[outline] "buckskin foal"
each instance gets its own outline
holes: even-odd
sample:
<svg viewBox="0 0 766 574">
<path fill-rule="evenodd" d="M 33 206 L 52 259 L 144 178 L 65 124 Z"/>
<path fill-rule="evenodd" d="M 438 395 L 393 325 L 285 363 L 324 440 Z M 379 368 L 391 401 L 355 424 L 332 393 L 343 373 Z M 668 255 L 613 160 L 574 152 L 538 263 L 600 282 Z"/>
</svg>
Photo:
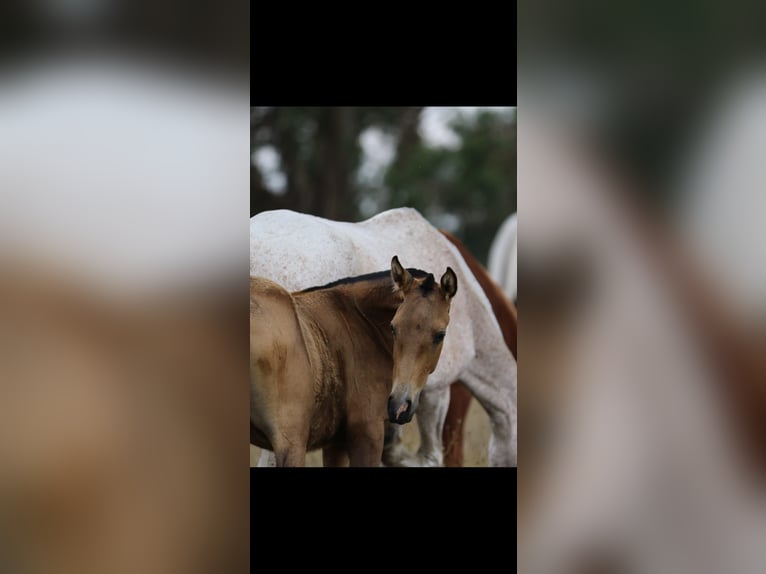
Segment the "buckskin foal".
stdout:
<svg viewBox="0 0 766 574">
<path fill-rule="evenodd" d="M 457 290 L 457 277 L 449 266 L 437 284 L 433 275 L 419 270 L 403 268 L 395 255 L 389 271 L 342 279 L 326 285 L 291 293 L 266 278 L 250 277 L 251 443 L 275 452 L 277 466 L 304 466 L 306 450 L 323 448 L 324 466 L 379 466 L 383 447 L 385 419 L 400 424 L 409 423 L 417 408 L 419 397 L 429 375 L 436 368 L 449 320 L 450 304 Z"/>
</svg>

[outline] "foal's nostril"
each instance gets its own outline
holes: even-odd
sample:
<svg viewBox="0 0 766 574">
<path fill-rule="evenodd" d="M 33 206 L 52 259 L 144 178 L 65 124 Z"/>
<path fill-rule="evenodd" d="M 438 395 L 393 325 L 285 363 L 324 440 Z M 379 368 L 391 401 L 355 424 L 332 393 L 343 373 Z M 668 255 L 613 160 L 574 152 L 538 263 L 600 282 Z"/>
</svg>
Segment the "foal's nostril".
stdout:
<svg viewBox="0 0 766 574">
<path fill-rule="evenodd" d="M 393 396 L 389 396 L 387 407 L 389 421 L 393 423 L 403 424 L 411 420 L 413 412 L 413 403 L 411 399 L 405 399 L 398 402 Z"/>
</svg>

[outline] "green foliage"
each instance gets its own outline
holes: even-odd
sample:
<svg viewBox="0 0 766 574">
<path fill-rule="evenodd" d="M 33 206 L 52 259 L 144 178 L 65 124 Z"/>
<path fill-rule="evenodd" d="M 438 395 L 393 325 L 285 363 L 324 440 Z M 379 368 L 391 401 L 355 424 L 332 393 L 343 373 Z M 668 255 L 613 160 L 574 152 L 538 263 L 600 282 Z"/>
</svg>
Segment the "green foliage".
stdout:
<svg viewBox="0 0 766 574">
<path fill-rule="evenodd" d="M 354 221 L 361 219 L 360 206 L 368 201 L 378 211 L 401 206 L 414 207 L 437 226 L 458 222 L 452 229 L 480 261 L 485 262 L 490 244 L 501 222 L 516 209 L 516 112 L 482 111 L 474 115 L 457 115 L 450 126 L 462 141 L 457 148 L 430 147 L 421 139 L 418 126 L 422 108 L 402 107 L 377 107 L 335 108 L 298 107 L 294 108 L 253 108 L 251 112 L 251 153 L 263 146 L 274 146 L 281 158 L 281 170 L 286 174 L 287 188 L 282 197 L 269 193 L 256 166 L 252 166 L 251 189 L 251 214 L 265 209 L 288 208 L 334 219 Z M 394 138 L 397 152 L 380 183 L 361 181 L 356 177 L 363 159 L 359 137 L 369 127 L 375 127 Z"/>
<path fill-rule="evenodd" d="M 462 142 L 458 149 L 429 148 L 422 142 L 405 158 L 399 158 L 386 173 L 385 184 L 390 190 L 388 203 L 384 208 L 406 205 L 419 209 L 424 215 L 438 224 L 438 215 L 446 213 L 457 216 L 460 221 L 456 234 L 479 260 L 485 262 L 495 232 L 506 217 L 516 211 L 516 131 L 515 114 L 482 111 L 474 117 L 457 116 L 451 126 Z"/>
</svg>

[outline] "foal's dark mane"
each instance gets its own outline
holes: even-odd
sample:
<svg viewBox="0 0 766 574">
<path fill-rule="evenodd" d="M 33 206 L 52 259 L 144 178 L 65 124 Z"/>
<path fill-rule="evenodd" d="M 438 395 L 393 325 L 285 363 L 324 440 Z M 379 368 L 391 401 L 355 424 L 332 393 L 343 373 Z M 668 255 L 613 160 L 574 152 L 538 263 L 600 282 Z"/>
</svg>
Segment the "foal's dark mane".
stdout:
<svg viewBox="0 0 766 574">
<path fill-rule="evenodd" d="M 391 277 L 391 272 L 387 270 L 357 276 L 342 278 L 321 286 L 315 286 L 299 291 L 300 293 L 304 293 L 327 289 L 343 285 L 348 285 L 366 281 L 375 281 Z M 430 291 L 434 288 L 435 280 L 432 274 L 416 268 L 407 268 L 407 271 L 415 278 L 426 278 L 426 280 L 420 287 L 425 293 Z"/>
</svg>

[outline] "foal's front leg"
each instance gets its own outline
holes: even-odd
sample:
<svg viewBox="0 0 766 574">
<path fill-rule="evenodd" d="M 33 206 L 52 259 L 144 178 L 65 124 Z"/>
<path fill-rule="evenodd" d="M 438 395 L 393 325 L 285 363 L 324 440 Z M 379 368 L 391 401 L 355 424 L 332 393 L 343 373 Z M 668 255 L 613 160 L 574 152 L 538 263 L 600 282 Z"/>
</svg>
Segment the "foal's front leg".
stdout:
<svg viewBox="0 0 766 574">
<path fill-rule="evenodd" d="M 345 467 L 349 466 L 349 457 L 345 447 L 341 445 L 334 444 L 323 448 L 323 467 Z"/>
<path fill-rule="evenodd" d="M 306 451 L 309 435 L 308 424 L 304 423 L 306 419 L 301 419 L 298 424 L 286 425 L 279 426 L 270 434 L 270 440 L 276 460 L 276 467 L 305 467 Z"/>
<path fill-rule="evenodd" d="M 348 453 L 351 467 L 376 467 L 380 466 L 383 448 L 384 430 L 383 419 L 379 420 L 349 424 L 347 431 Z"/>
<path fill-rule="evenodd" d="M 306 452 L 305 443 L 301 444 L 301 441 L 283 441 L 279 440 L 274 446 L 274 452 L 276 459 L 276 467 L 305 467 Z"/>
</svg>

